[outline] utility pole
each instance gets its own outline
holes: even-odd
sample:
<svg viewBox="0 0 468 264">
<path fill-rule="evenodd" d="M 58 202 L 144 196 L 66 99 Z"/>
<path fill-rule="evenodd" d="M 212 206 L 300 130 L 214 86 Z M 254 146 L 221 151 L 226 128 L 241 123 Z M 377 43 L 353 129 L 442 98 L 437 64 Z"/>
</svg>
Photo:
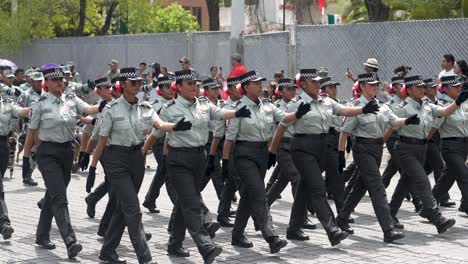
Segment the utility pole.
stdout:
<svg viewBox="0 0 468 264">
<path fill-rule="evenodd" d="M 283 31 L 286 31 L 286 0 L 283 0 Z"/>
<path fill-rule="evenodd" d="M 232 2 L 231 13 L 231 53 L 239 53 L 243 57 L 242 39 L 240 39 L 240 35 L 244 30 L 245 19 L 244 15 L 245 11 L 245 4 L 244 0 L 236 0 Z"/>
</svg>

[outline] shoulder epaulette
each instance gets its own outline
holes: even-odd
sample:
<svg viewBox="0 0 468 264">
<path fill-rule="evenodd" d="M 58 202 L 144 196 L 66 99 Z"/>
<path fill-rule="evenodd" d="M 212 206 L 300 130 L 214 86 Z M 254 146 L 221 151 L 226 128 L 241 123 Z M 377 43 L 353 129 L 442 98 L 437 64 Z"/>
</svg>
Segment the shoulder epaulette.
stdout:
<svg viewBox="0 0 468 264">
<path fill-rule="evenodd" d="M 237 101 L 234 102 L 234 104 L 233 102 L 231 106 L 235 108 L 242 102 L 239 100 Z"/>
<path fill-rule="evenodd" d="M 160 100 L 156 99 L 152 102 L 153 105 L 159 103 L 159 101 Z"/>
<path fill-rule="evenodd" d="M 449 102 L 448 100 L 444 99 L 439 99 L 438 102 L 443 105 L 444 105 Z"/>
<path fill-rule="evenodd" d="M 43 101 L 47 99 L 47 96 L 43 95 L 37 100 L 39 101 Z"/>
<path fill-rule="evenodd" d="M 265 103 L 271 103 L 272 102 L 271 99 L 267 98 L 262 98 L 262 102 Z"/>
<path fill-rule="evenodd" d="M 175 104 L 175 100 L 171 100 L 167 102 L 164 104 L 168 106 L 166 107 L 169 107 Z"/>
<path fill-rule="evenodd" d="M 388 105 L 392 105 L 394 102 L 394 100 L 392 99 L 388 102 L 387 103 Z"/>
<path fill-rule="evenodd" d="M 300 100 L 301 98 L 301 96 L 296 96 L 295 98 L 291 99 L 292 102 L 296 102 Z"/>
<path fill-rule="evenodd" d="M 139 104 L 139 105 L 149 108 L 151 108 L 151 104 L 149 102 L 145 101 L 144 101 Z"/>
<path fill-rule="evenodd" d="M 205 96 L 201 96 L 197 98 L 200 100 L 207 100 L 209 99 Z"/>
<path fill-rule="evenodd" d="M 116 102 L 118 101 L 114 100 L 112 101 L 107 103 L 106 106 L 106 107 L 110 108 L 118 103 Z"/>
<path fill-rule="evenodd" d="M 406 101 L 402 101 L 399 105 L 400 108 L 401 106 L 401 108 L 407 105 L 408 103 Z"/>
</svg>

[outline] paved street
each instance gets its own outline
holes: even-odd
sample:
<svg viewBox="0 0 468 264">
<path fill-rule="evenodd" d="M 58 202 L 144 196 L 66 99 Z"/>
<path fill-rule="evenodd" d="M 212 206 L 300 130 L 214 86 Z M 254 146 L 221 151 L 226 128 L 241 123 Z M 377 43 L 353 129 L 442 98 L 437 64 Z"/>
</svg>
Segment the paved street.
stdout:
<svg viewBox="0 0 468 264">
<path fill-rule="evenodd" d="M 255 243 L 252 249 L 235 248 L 230 245 L 231 229 L 222 227 L 214 240 L 223 247 L 223 252 L 216 261 L 226 263 L 468 263 L 467 247 L 468 243 L 468 217 L 460 213 L 456 208 L 442 209 L 445 216 L 456 218 L 457 225 L 444 235 L 437 235 L 436 228 L 414 213 L 412 203 L 404 202 L 399 218 L 405 226 L 406 238 L 397 244 L 382 243 L 383 235 L 374 215 L 368 195 L 366 196 L 353 215 L 357 223 L 351 226 L 355 229 L 355 234 L 335 248 L 331 247 L 322 227 L 307 232 L 311 240 L 304 242 L 291 241 L 279 254 L 271 255 L 267 245 L 260 233 L 254 231 L 251 220 L 245 235 Z M 69 205 L 72 222 L 78 239 L 83 245 L 84 249 L 76 260 L 71 261 L 67 259 L 66 250 L 54 223 L 51 238 L 58 248 L 52 251 L 43 250 L 34 244 L 36 227 L 40 213 L 35 203 L 44 195 L 44 185 L 39 173 L 35 171 L 34 178 L 40 182 L 39 187 L 23 187 L 21 180 L 21 167 L 17 164 L 12 180 L 7 172 L 4 179 L 6 192 L 6 198 L 11 220 L 15 231 L 11 240 L 3 241 L 0 237 L 0 263 L 97 263 L 99 252 L 102 242 L 96 234 L 98 223 L 107 202 L 107 197 L 100 202 L 97 207 L 96 219 L 89 219 L 86 214 L 85 197 L 85 173 L 74 174 L 68 190 Z M 157 205 L 161 210 L 161 214 L 150 214 L 144 209 L 144 224 L 146 231 L 151 232 L 153 237 L 149 244 L 153 258 L 159 263 L 204 263 L 188 233 L 184 246 L 190 249 L 191 257 L 186 259 L 169 257 L 166 252 L 166 244 L 168 237 L 166 230 L 172 206 L 163 186 L 163 191 Z M 292 200 L 289 186 L 283 195 L 282 200 L 278 200 L 271 208 L 274 223 L 280 235 L 285 236 Z M 138 263 L 126 232 L 118 252 L 130 263 Z M 148 157 L 147 162 L 151 168 L 146 170 L 146 177 L 140 195 L 140 202 L 145 195 L 155 171 L 156 164 L 153 157 Z M 212 212 L 216 212 L 217 200 L 212 184 L 203 193 L 205 201 Z M 459 192 L 456 186 L 451 191 L 452 197 L 459 203 Z M 103 179 L 103 172 L 99 167 L 96 185 Z M 392 193 L 398 178 L 392 180 L 388 195 Z"/>
</svg>

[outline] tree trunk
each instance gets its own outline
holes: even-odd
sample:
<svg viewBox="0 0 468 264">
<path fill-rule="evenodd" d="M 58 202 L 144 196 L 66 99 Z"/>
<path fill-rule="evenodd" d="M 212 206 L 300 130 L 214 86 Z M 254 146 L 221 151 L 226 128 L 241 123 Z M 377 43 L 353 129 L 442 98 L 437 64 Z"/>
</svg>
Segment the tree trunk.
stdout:
<svg viewBox="0 0 468 264">
<path fill-rule="evenodd" d="M 296 0 L 291 2 L 295 4 L 296 10 L 296 19 L 297 23 L 301 25 L 304 24 L 320 24 L 321 22 L 321 17 L 322 17 L 321 13 L 318 9 L 317 1 L 315 0 Z"/>
<path fill-rule="evenodd" d="M 105 22 L 101 29 L 97 33 L 97 35 L 105 35 L 109 30 L 111 25 L 111 21 L 114 13 L 117 7 L 118 3 L 118 1 L 112 1 L 107 12 Z"/>
<path fill-rule="evenodd" d="M 209 22 L 209 30 L 212 31 L 219 31 L 220 26 L 219 11 L 219 0 L 206 0 L 207 8 L 208 8 Z"/>
<path fill-rule="evenodd" d="M 389 18 L 390 14 L 390 10 L 389 6 L 384 3 L 383 4 L 383 0 L 365 0 L 365 4 L 368 12 L 368 18 L 369 22 L 378 22 L 387 21 Z"/>
<path fill-rule="evenodd" d="M 86 10 L 87 0 L 80 0 L 79 7 L 79 19 L 78 26 L 76 31 L 76 35 L 78 36 L 82 36 L 83 34 L 85 22 L 86 14 Z"/>
</svg>

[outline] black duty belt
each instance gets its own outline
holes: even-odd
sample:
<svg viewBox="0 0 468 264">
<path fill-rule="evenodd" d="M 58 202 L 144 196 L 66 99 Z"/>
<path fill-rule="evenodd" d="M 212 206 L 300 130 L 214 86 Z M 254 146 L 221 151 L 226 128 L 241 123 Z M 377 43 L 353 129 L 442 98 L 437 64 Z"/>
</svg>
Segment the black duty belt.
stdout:
<svg viewBox="0 0 468 264">
<path fill-rule="evenodd" d="M 237 140 L 236 143 L 236 145 L 243 146 L 260 147 L 266 147 L 268 144 L 268 142 L 255 142 L 247 141 Z"/>
<path fill-rule="evenodd" d="M 288 137 L 284 137 L 281 139 L 281 143 L 290 143 L 292 139 L 293 138 Z"/>
<path fill-rule="evenodd" d="M 404 143 L 411 144 L 423 145 L 427 143 L 429 141 L 426 139 L 421 139 L 409 137 L 401 136 L 400 137 L 399 141 Z"/>
<path fill-rule="evenodd" d="M 328 134 L 337 135 L 339 133 L 334 127 L 330 127 L 329 130 Z"/>
<path fill-rule="evenodd" d="M 107 148 L 116 150 L 135 151 L 142 150 L 143 144 L 137 144 L 139 145 L 128 146 L 112 145 L 111 145 Z"/>
<path fill-rule="evenodd" d="M 327 135 L 327 133 L 323 133 L 319 134 L 295 134 L 294 136 L 299 138 L 303 138 L 318 139 L 322 139 L 326 137 Z"/>
<path fill-rule="evenodd" d="M 374 144 L 383 145 L 384 141 L 383 138 L 369 138 L 359 137 L 355 137 L 355 142 L 361 144 Z"/>
<path fill-rule="evenodd" d="M 168 149 L 172 151 L 176 151 L 189 152 L 198 152 L 203 151 L 205 150 L 205 146 L 193 147 L 174 147 L 168 146 Z"/>
<path fill-rule="evenodd" d="M 446 138 L 442 138 L 443 141 L 449 141 L 464 142 L 468 142 L 468 137 L 448 137 Z"/>
</svg>

